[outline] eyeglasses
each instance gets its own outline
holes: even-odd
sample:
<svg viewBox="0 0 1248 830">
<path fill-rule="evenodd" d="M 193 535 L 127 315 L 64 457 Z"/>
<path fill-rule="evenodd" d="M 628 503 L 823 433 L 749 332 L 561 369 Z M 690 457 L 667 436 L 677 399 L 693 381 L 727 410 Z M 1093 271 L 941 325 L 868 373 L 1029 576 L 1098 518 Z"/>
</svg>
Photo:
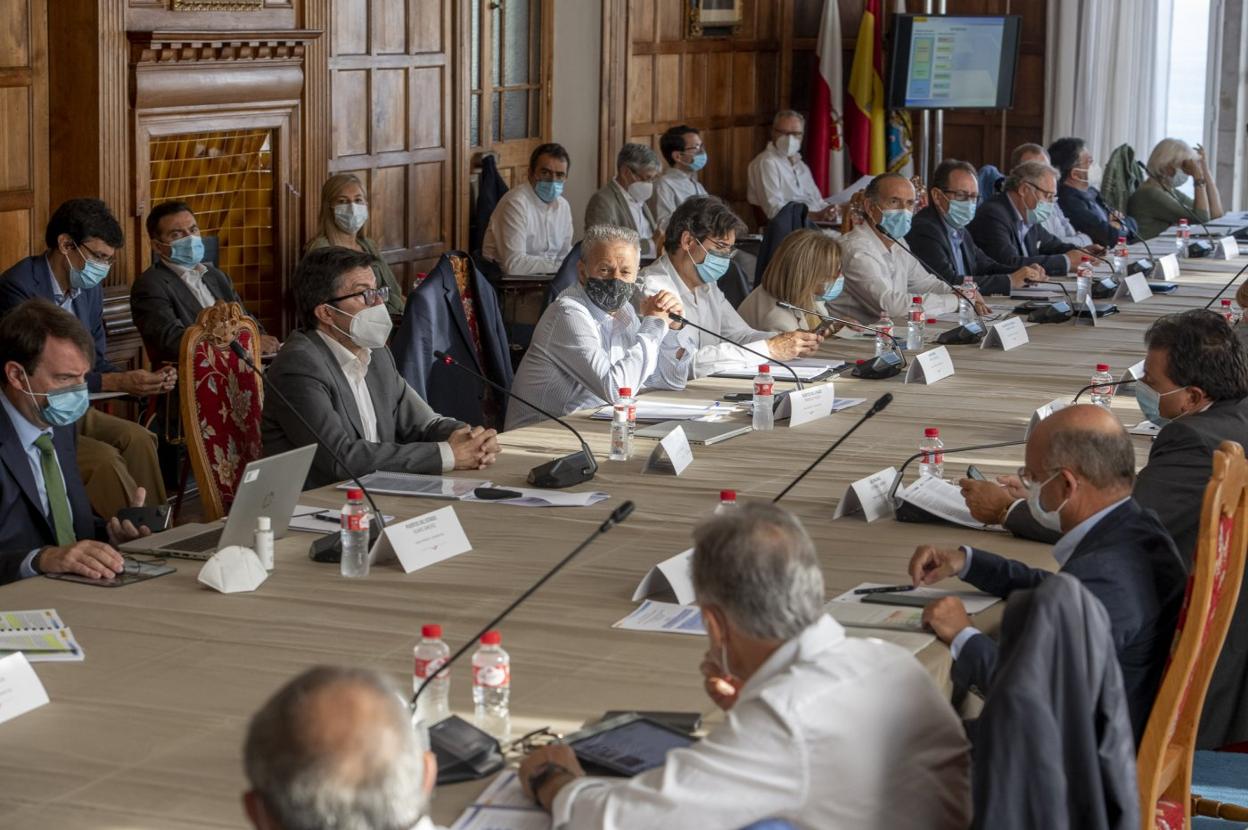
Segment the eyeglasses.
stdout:
<svg viewBox="0 0 1248 830">
<path fill-rule="evenodd" d="M 366 306 L 372 306 L 377 304 L 386 302 L 389 298 L 389 286 L 380 286 L 382 287 L 364 289 L 360 291 L 330 299 L 326 302 L 332 304 L 356 297 L 362 297 Z"/>
<path fill-rule="evenodd" d="M 79 249 L 80 255 L 84 249 L 90 255 L 90 259 L 100 264 L 111 266 L 115 261 L 115 256 L 107 256 L 102 254 L 83 243 L 74 246 Z M 87 259 L 86 254 L 83 259 Z"/>
<path fill-rule="evenodd" d="M 526 755 L 536 749 L 557 743 L 564 737 L 548 725 L 530 732 L 511 742 L 506 748 L 506 753 L 517 752 Z"/>
<path fill-rule="evenodd" d="M 1053 201 L 1056 197 L 1056 191 L 1047 191 L 1036 184 L 1032 182 L 1024 182 L 1041 194 L 1045 201 Z"/>
<path fill-rule="evenodd" d="M 941 191 L 947 195 L 952 201 L 969 201 L 978 200 L 979 195 L 978 192 L 961 191 L 963 190 L 955 191 L 941 188 Z"/>
<path fill-rule="evenodd" d="M 1043 486 L 1049 479 L 1047 478 L 1043 481 L 1036 481 L 1028 472 L 1025 467 L 1019 467 L 1017 471 L 1017 475 L 1023 487 L 1029 490 L 1037 486 Z M 1060 472 L 1061 467 L 1047 469 L 1042 471 L 1042 475 Z"/>
<path fill-rule="evenodd" d="M 731 244 L 708 238 L 704 241 L 698 241 L 705 251 L 729 259 L 734 258 L 737 251 Z"/>
</svg>

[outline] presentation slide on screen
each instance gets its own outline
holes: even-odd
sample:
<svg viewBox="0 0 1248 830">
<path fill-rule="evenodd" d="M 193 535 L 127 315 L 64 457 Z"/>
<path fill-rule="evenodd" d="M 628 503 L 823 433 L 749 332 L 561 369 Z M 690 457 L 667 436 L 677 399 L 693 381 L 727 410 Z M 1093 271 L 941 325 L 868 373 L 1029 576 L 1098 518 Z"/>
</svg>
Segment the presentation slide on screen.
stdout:
<svg viewBox="0 0 1248 830">
<path fill-rule="evenodd" d="M 916 17 L 913 24 L 906 99 L 907 106 L 936 108 L 953 107 L 978 107 L 991 108 L 996 106 L 1004 27 L 1001 18 L 979 20 L 971 18 Z"/>
</svg>

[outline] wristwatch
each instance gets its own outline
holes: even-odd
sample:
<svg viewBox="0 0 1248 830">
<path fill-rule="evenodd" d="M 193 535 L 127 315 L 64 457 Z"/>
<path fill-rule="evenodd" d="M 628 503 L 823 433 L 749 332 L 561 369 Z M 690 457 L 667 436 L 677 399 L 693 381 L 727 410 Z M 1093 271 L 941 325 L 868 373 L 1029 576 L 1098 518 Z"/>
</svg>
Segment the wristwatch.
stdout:
<svg viewBox="0 0 1248 830">
<path fill-rule="evenodd" d="M 551 779 L 558 775 L 566 775 L 572 778 L 576 777 L 575 773 L 560 764 L 549 762 L 542 765 L 528 780 L 529 790 L 532 794 L 535 801 L 540 804 L 540 792 Z"/>
<path fill-rule="evenodd" d="M 1193 185 L 1197 188 L 1201 187 L 1205 187 L 1207 182 L 1203 179 L 1193 179 Z"/>
</svg>

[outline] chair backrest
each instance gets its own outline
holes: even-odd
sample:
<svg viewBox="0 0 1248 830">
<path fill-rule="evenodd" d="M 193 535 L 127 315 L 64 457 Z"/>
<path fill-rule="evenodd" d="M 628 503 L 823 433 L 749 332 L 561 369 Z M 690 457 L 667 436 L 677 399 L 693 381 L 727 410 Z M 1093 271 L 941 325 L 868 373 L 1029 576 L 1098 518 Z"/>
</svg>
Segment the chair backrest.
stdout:
<svg viewBox="0 0 1248 830">
<path fill-rule="evenodd" d="M 582 242 L 578 241 L 572 247 L 569 253 L 563 261 L 547 289 L 542 307 L 543 311 L 565 290 L 578 281 L 578 270 L 577 266 L 581 258 Z"/>
<path fill-rule="evenodd" d="M 981 167 L 978 172 L 977 178 L 979 190 L 979 200 L 980 204 L 996 195 L 996 189 L 997 183 L 1003 180 L 1004 176 L 996 166 L 988 164 Z"/>
<path fill-rule="evenodd" d="M 866 198 L 865 190 L 859 190 L 852 194 L 849 201 L 842 212 L 842 222 L 840 230 L 842 234 L 848 234 L 858 225 L 862 223 L 865 210 Z"/>
<path fill-rule="evenodd" d="M 1195 557 L 1168 664 L 1139 749 L 1137 761 L 1142 826 L 1174 826 L 1182 810 L 1182 827 L 1190 826 L 1190 790 L 1194 745 L 1206 693 L 1235 609 L 1242 580 L 1248 536 L 1248 465 L 1241 445 L 1226 440 L 1214 451 L 1212 475 L 1203 498 Z M 1158 825 L 1162 813 L 1173 813 L 1174 819 Z"/>
<path fill-rule="evenodd" d="M 227 514 L 245 465 L 261 456 L 260 423 L 264 389 L 259 378 L 229 347 L 236 338 L 247 351 L 256 367 L 260 365 L 260 338 L 257 323 L 244 313 L 240 304 L 220 302 L 201 311 L 194 324 L 188 327 L 182 336 L 179 366 L 180 405 L 187 450 L 202 499 L 204 521 L 213 521 Z"/>
<path fill-rule="evenodd" d="M 751 288 L 761 284 L 763 275 L 770 260 L 785 238 L 794 231 L 805 228 L 816 228 L 815 224 L 809 217 L 809 208 L 804 203 L 790 202 L 780 209 L 766 226 L 756 262 Z"/>
</svg>

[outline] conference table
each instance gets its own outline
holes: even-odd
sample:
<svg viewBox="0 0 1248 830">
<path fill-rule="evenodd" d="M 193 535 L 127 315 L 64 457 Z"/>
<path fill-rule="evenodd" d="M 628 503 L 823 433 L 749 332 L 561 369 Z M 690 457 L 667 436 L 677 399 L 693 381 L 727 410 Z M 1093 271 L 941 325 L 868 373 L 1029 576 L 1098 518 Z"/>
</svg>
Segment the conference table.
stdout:
<svg viewBox="0 0 1248 830">
<path fill-rule="evenodd" d="M 0 587 L 0 610 L 56 608 L 84 648 L 84 662 L 34 664 L 52 703 L 0 725 L 0 826 L 11 828 L 208 828 L 244 826 L 242 744 L 249 716 L 282 684 L 313 664 L 337 664 L 378 668 L 410 689 L 413 650 L 423 623 L 440 623 L 453 650 L 577 544 L 626 498 L 637 505 L 632 517 L 596 541 L 501 625 L 503 645 L 511 655 L 513 737 L 546 725 L 565 733 L 609 710 L 715 711 L 702 689 L 698 666 L 705 649 L 705 638 L 683 634 L 630 632 L 611 628 L 637 606 L 632 593 L 651 566 L 691 546 L 690 530 L 716 507 L 720 489 L 735 488 L 741 501 L 770 500 L 887 391 L 895 398 L 784 498 L 782 504 L 799 516 L 818 547 L 829 598 L 866 581 L 901 582 L 914 547 L 922 543 L 975 544 L 1051 570 L 1049 547 L 986 530 L 851 516 L 832 520 L 849 483 L 899 463 L 916 450 L 925 426 L 938 426 L 946 447 L 1022 439 L 1033 411 L 1056 398 L 1068 399 L 1087 382 L 1096 362 L 1109 363 L 1116 376 L 1144 357 L 1142 335 L 1150 322 L 1167 313 L 1202 306 L 1242 262 L 1184 261 L 1178 292 L 1137 303 L 1119 299 L 1120 312 L 1093 325 L 1071 323 L 1028 326 L 1029 343 L 1009 351 L 950 345 L 955 375 L 931 385 L 838 377 L 835 395 L 869 402 L 798 427 L 754 432 L 708 447 L 694 446 L 694 463 L 681 475 L 641 473 L 651 442 L 639 441 L 629 462 L 607 461 L 609 423 L 573 415 L 601 463 L 596 479 L 575 489 L 604 490 L 611 499 L 587 508 L 528 508 L 492 503 L 452 503 L 473 550 L 406 575 L 395 565 L 375 566 L 366 580 L 343 579 L 336 565 L 314 563 L 306 556 L 311 534 L 293 532 L 276 543 L 276 569 L 254 593 L 219 594 L 196 582 L 199 563 L 171 560 L 178 573 L 113 590 L 38 578 Z M 532 465 L 578 449 L 574 436 L 549 422 L 500 435 L 503 452 L 489 471 L 454 475 L 520 487 Z M 1022 463 L 1023 446 L 946 456 L 945 476 L 956 480 L 972 462 L 989 475 L 1012 472 Z M 438 788 L 431 811 L 448 826 L 484 785 L 470 782 Z M 750 381 L 708 378 L 692 382 L 684 393 L 653 393 L 678 400 L 709 400 L 750 389 Z M 934 641 L 915 654 L 937 685 L 947 689 L 950 660 L 946 646 Z M 405 519 L 447 506 L 448 502 L 380 495 L 381 510 Z M 470 668 L 466 660 L 452 671 L 451 710 L 471 718 Z M 871 354 L 871 341 L 829 338 L 822 353 L 852 361 Z M 1118 394 L 1111 408 L 1130 427 L 1143 419 L 1132 395 Z M 300 502 L 337 508 L 343 491 L 324 488 L 303 494 Z M 1000 603 L 976 622 L 991 632 L 1000 618 Z M 1137 458 L 1144 463 L 1150 439 L 1136 437 Z"/>
</svg>

